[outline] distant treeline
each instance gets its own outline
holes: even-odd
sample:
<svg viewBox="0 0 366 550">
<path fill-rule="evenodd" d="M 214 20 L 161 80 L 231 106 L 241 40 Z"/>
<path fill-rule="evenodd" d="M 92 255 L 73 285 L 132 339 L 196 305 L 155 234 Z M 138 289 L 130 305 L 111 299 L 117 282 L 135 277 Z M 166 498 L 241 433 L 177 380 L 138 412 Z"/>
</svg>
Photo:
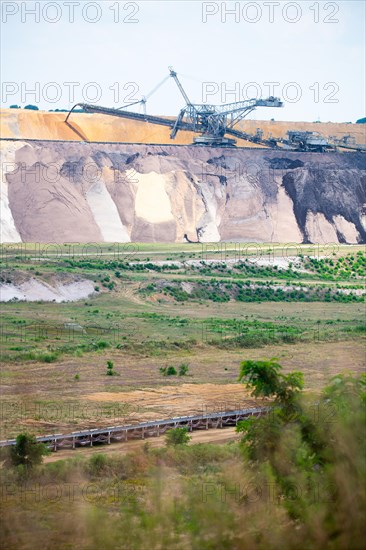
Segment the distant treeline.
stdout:
<svg viewBox="0 0 366 550">
<path fill-rule="evenodd" d="M 37 111 L 40 109 L 37 106 L 33 105 L 27 105 L 23 108 L 25 109 Z M 47 112 L 69 112 L 69 109 L 55 109 L 54 110 L 50 110 Z M 22 107 L 14 104 L 15 105 L 10 105 L 9 109 L 21 109 Z M 85 112 L 83 109 L 75 109 L 74 112 L 82 113 Z"/>
</svg>

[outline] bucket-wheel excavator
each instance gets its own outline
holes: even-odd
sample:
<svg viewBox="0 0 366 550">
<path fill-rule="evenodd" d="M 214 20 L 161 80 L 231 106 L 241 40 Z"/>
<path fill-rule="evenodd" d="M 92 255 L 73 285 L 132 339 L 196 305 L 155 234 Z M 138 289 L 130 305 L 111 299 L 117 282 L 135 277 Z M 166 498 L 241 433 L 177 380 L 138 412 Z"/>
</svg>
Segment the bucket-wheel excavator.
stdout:
<svg viewBox="0 0 366 550">
<path fill-rule="evenodd" d="M 257 107 L 282 107 L 283 103 L 277 98 L 272 96 L 266 99 L 254 99 L 221 105 L 201 104 L 195 104 L 190 101 L 174 69 L 169 67 L 170 74 L 166 77 L 146 97 L 117 109 L 110 108 L 84 103 L 78 103 L 71 109 L 66 118 L 66 123 L 72 112 L 79 106 L 83 112 L 92 113 L 97 113 L 127 118 L 172 127 L 170 136 L 173 140 L 180 130 L 195 132 L 201 134 L 193 139 L 193 145 L 228 147 L 235 146 L 236 140 L 232 137 L 225 137 L 227 135 L 272 147 L 276 146 L 276 142 L 272 140 L 264 140 L 260 134 L 253 135 L 234 129 L 235 125 Z M 175 121 L 170 119 L 146 114 L 146 103 L 148 98 L 159 89 L 162 84 L 167 81 L 170 76 L 174 79 L 186 103 L 179 113 Z M 143 106 L 144 114 L 126 110 L 131 106 L 139 104 Z"/>
<path fill-rule="evenodd" d="M 287 138 L 274 137 L 264 138 L 262 130 L 258 128 L 256 134 L 249 134 L 235 128 L 236 124 L 258 107 L 282 107 L 283 103 L 279 98 L 271 96 L 266 99 L 253 99 L 220 105 L 204 104 L 196 104 L 191 102 L 173 68 L 169 66 L 169 73 L 150 93 L 139 100 L 123 106 L 117 109 L 104 107 L 92 104 L 78 103 L 71 109 L 66 118 L 66 124 L 71 114 L 77 107 L 81 107 L 82 112 L 109 115 L 142 121 L 169 127 L 171 128 L 170 138 L 174 139 L 179 131 L 188 131 L 201 134 L 193 138 L 193 145 L 232 147 L 236 144 L 236 138 L 279 150 L 284 150 L 321 153 L 326 152 L 334 152 L 341 148 L 366 153 L 366 145 L 359 144 L 351 140 L 351 136 L 345 136 L 341 139 L 331 138 L 326 138 L 316 132 L 304 131 L 287 131 Z M 169 78 L 173 78 L 185 101 L 185 105 L 180 111 L 176 119 L 150 115 L 146 113 L 146 102 Z M 132 112 L 127 109 L 136 105 L 142 106 L 143 113 Z"/>
</svg>

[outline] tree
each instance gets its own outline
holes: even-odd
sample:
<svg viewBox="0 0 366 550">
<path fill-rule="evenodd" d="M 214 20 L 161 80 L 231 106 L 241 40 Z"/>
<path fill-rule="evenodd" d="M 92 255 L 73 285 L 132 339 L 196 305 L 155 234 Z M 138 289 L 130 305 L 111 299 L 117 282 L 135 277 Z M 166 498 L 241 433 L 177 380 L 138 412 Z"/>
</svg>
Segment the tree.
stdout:
<svg viewBox="0 0 366 550">
<path fill-rule="evenodd" d="M 166 445 L 168 446 L 187 445 L 191 438 L 191 437 L 188 433 L 188 429 L 185 427 L 179 427 L 168 430 L 166 434 Z"/>
<path fill-rule="evenodd" d="M 270 397 L 274 398 L 275 402 L 283 406 L 293 404 L 298 394 L 303 388 L 303 374 L 297 371 L 293 371 L 287 375 L 281 373 L 282 368 L 275 358 L 268 360 L 258 361 L 248 360 L 241 363 L 240 368 L 239 381 L 244 382 L 252 391 L 252 395 L 256 397 Z"/>
<path fill-rule="evenodd" d="M 115 373 L 113 369 L 114 367 L 114 363 L 112 361 L 108 360 L 107 363 L 107 370 L 106 375 L 113 376 Z"/>
<path fill-rule="evenodd" d="M 259 361 L 248 360 L 241 363 L 239 380 L 245 383 L 252 391 L 252 395 L 256 397 L 271 397 L 273 401 L 273 406 L 268 416 L 259 419 L 251 418 L 238 422 L 237 431 L 244 432 L 243 440 L 247 445 L 249 456 L 256 459 L 260 456 L 270 458 L 275 452 L 282 432 L 287 425 L 297 422 L 304 431 L 314 434 L 314 427 L 304 416 L 298 397 L 303 387 L 303 374 L 295 370 L 287 375 L 281 373 L 282 368 L 273 357 L 269 360 Z"/>
<path fill-rule="evenodd" d="M 276 396 L 276 401 L 281 404 L 290 406 L 296 402 L 296 398 L 304 387 L 303 375 L 304 374 L 298 371 L 294 371 L 286 375 L 280 374 L 279 377 L 280 378 Z"/>
<path fill-rule="evenodd" d="M 24 109 L 33 110 L 37 110 L 38 112 L 39 108 L 37 106 L 29 104 L 28 106 L 27 104 L 24 108 Z"/>
<path fill-rule="evenodd" d="M 347 518 L 350 507 L 361 484 L 353 472 L 364 471 L 364 407 L 366 400 L 366 381 L 364 377 L 355 378 L 351 375 L 339 375 L 331 379 L 330 384 L 317 396 L 315 403 L 309 400 L 309 395 L 300 395 L 303 384 L 302 376 L 295 372 L 284 376 L 275 368 L 278 377 L 273 386 L 275 390 L 273 405 L 269 413 L 258 418 L 252 417 L 238 423 L 237 431 L 243 433 L 242 444 L 243 453 L 249 460 L 248 467 L 258 474 L 258 465 L 262 472 L 267 472 L 268 478 L 278 492 L 290 517 L 295 520 L 304 519 L 315 502 L 330 502 L 336 516 L 344 510 Z M 339 522 L 335 519 L 328 526 L 333 537 L 339 528 Z M 322 495 L 323 501 L 314 501 L 314 494 Z M 352 497 L 345 506 L 346 494 L 352 494 Z M 245 372 L 248 379 L 251 372 Z"/>
<path fill-rule="evenodd" d="M 247 385 L 252 391 L 252 395 L 256 397 L 269 397 L 276 394 L 279 384 L 279 371 L 281 370 L 281 366 L 277 363 L 275 359 L 259 361 L 248 360 L 241 362 L 240 369 L 239 380 Z"/>
<path fill-rule="evenodd" d="M 11 449 L 11 460 L 14 466 L 22 465 L 31 468 L 42 463 L 43 457 L 49 453 L 49 451 L 45 444 L 37 442 L 35 437 L 27 433 L 22 433 L 17 436 L 15 445 Z"/>
</svg>

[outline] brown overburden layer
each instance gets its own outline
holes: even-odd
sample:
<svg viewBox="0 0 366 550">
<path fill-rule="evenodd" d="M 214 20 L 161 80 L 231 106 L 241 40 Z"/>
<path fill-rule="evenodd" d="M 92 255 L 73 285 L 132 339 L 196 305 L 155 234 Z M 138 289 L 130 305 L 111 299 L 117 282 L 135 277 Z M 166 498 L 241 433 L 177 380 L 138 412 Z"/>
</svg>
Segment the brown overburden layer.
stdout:
<svg viewBox="0 0 366 550">
<path fill-rule="evenodd" d="M 60 113 L 15 109 L 0 109 L 1 118 L 0 133 L 2 138 L 31 139 L 43 139 L 106 142 L 104 141 L 139 143 L 172 143 L 170 139 L 170 128 L 139 121 L 96 114 L 76 113 L 72 114 L 67 124 L 65 120 L 67 113 Z M 321 123 L 253 120 L 246 120 L 238 123 L 237 128 L 250 134 L 255 134 L 258 127 L 263 131 L 263 138 L 268 139 L 271 135 L 275 138 L 285 138 L 287 131 L 292 130 L 320 132 L 324 137 L 335 136 L 340 138 L 346 135 L 354 136 L 356 143 L 365 144 L 365 128 L 362 124 L 340 123 Z M 179 131 L 173 143 L 179 144 L 191 144 L 195 134 L 184 131 Z M 254 148 L 257 145 L 238 140 L 238 145 L 249 145 Z"/>
</svg>

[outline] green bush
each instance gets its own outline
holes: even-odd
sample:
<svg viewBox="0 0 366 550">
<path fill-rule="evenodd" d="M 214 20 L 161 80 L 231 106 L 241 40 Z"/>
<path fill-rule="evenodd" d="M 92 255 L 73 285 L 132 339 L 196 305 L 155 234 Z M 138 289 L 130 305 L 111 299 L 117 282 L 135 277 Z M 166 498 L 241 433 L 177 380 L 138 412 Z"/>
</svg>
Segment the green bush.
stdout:
<svg viewBox="0 0 366 550">
<path fill-rule="evenodd" d="M 172 376 L 177 375 L 177 371 L 174 366 L 170 366 L 166 367 L 160 367 L 160 372 L 165 376 Z"/>
<path fill-rule="evenodd" d="M 110 345 L 108 342 L 104 341 L 99 341 L 95 343 L 94 342 L 94 346 L 98 349 L 105 349 L 111 346 Z"/>
<path fill-rule="evenodd" d="M 166 443 L 167 447 L 168 446 L 187 445 L 191 438 L 186 427 L 179 427 L 168 430 L 165 437 Z"/>
<path fill-rule="evenodd" d="M 113 361 L 109 360 L 107 362 L 107 370 L 106 375 L 111 376 L 115 375 L 115 371 L 112 369 L 114 369 L 114 365 Z"/>
<path fill-rule="evenodd" d="M 98 475 L 105 470 L 108 462 L 108 459 L 106 455 L 101 453 L 99 454 L 100 453 L 96 454 L 93 454 L 89 462 L 89 470 L 92 476 L 96 476 Z"/>
<path fill-rule="evenodd" d="M 185 363 L 182 363 L 179 367 L 179 376 L 186 376 L 184 375 L 188 374 L 189 369 L 189 365 Z"/>
<path fill-rule="evenodd" d="M 11 455 L 10 453 L 12 464 L 15 466 L 23 465 L 27 468 L 32 468 L 37 465 L 41 464 L 45 455 L 50 454 L 45 444 L 37 442 L 35 437 L 27 433 L 22 433 L 17 436 L 15 445 L 11 447 Z"/>
</svg>

